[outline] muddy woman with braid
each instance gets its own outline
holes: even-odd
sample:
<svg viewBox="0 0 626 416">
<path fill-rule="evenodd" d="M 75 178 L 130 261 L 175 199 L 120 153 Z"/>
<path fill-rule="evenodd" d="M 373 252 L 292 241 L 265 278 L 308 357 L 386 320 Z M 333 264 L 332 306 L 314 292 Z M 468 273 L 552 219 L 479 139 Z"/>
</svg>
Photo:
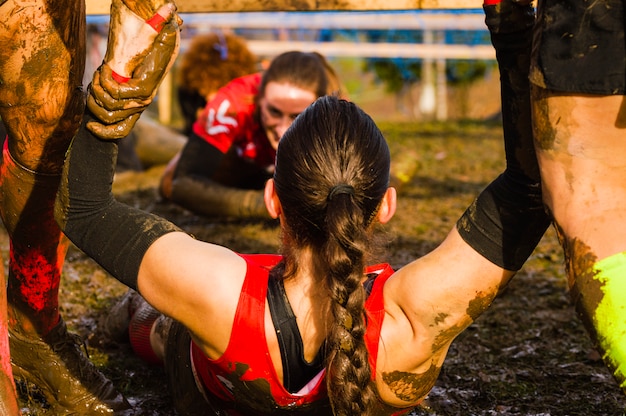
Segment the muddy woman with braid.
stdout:
<svg viewBox="0 0 626 416">
<path fill-rule="evenodd" d="M 434 285 L 430 275 L 419 274 L 415 261 L 395 271 L 387 264 L 372 264 L 377 224 L 389 222 L 396 210 L 396 191 L 389 186 L 390 155 L 386 141 L 372 119 L 354 104 L 329 95 L 318 99 L 296 119 L 278 145 L 275 173 L 265 186 L 265 201 L 269 214 L 280 221 L 282 232 L 282 254 L 248 255 L 193 238 L 168 221 L 116 201 L 110 192 L 118 143 L 97 138 L 83 127 L 70 146 L 56 208 L 56 219 L 71 240 L 119 280 L 137 291 L 116 311 L 129 314 L 132 347 L 147 360 L 164 363 L 175 405 L 180 414 L 257 415 L 305 414 L 316 415 L 404 415 L 420 403 L 433 386 L 452 340 L 488 306 L 501 283 L 500 279 L 458 279 L 441 276 Z"/>
</svg>

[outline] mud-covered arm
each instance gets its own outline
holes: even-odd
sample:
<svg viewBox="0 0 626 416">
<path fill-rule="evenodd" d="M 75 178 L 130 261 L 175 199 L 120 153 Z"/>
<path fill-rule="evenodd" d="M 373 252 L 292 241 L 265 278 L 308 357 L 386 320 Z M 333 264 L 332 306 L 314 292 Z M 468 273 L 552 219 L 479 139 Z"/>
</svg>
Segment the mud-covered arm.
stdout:
<svg viewBox="0 0 626 416">
<path fill-rule="evenodd" d="M 217 169 L 224 157 L 224 153 L 217 148 L 200 137 L 196 133 L 192 132 L 188 137 L 187 141 L 181 152 L 180 156 L 173 174 L 173 179 L 188 177 L 210 178 L 216 173 Z"/>
<path fill-rule="evenodd" d="M 209 179 L 194 177 L 183 177 L 174 180 L 172 190 L 172 200 L 183 207 L 200 214 L 210 216 L 229 216 L 241 218 L 270 218 L 265 206 L 262 190 L 241 189 L 222 185 Z"/>
<path fill-rule="evenodd" d="M 137 290 L 137 274 L 144 255 L 153 242 L 163 235 L 180 229 L 165 219 L 116 201 L 111 190 L 117 155 L 117 141 L 97 139 L 85 125 L 94 120 L 89 111 L 85 116 L 81 128 L 71 144 L 66 159 L 55 208 L 55 217 L 62 230 L 73 243 L 120 281 Z"/>
<path fill-rule="evenodd" d="M 454 227 L 450 233 L 454 238 L 448 238 L 432 252 L 400 268 L 385 284 L 384 291 L 385 319 L 381 336 L 377 367 L 377 385 L 379 393 L 385 402 L 401 407 L 418 402 L 425 397 L 435 384 L 445 360 L 449 347 L 456 337 L 476 320 L 489 306 L 500 290 L 513 275 L 488 261 L 456 235 Z M 399 377 L 404 377 L 407 383 L 397 383 Z"/>
<path fill-rule="evenodd" d="M 121 3 L 115 0 L 111 15 L 116 17 L 110 29 L 106 61 L 96 72 L 89 88 L 87 108 L 80 129 L 71 144 L 67 154 L 55 206 L 55 217 L 62 230 L 76 245 L 122 282 L 136 289 L 139 267 L 146 251 L 160 236 L 178 230 L 176 226 L 163 219 L 120 203 L 114 199 L 111 189 L 117 156 L 117 138 L 126 136 L 143 110 L 150 104 L 160 84 L 175 58 L 178 50 L 180 27 L 174 4 L 167 4 L 159 9 L 159 19 L 163 24 L 155 27 L 141 17 L 137 17 Z M 113 75 L 113 69 L 120 67 L 111 63 L 123 63 L 125 79 L 121 80 Z M 152 9 L 144 14 L 152 15 Z"/>
<path fill-rule="evenodd" d="M 210 144 L 194 133 L 191 133 L 172 174 L 171 189 L 168 198 L 187 209 L 200 214 L 210 216 L 233 216 L 243 218 L 269 218 L 263 199 L 263 191 L 259 190 L 242 189 L 223 185 L 211 179 L 224 159 L 224 154 L 218 149 Z"/>
</svg>

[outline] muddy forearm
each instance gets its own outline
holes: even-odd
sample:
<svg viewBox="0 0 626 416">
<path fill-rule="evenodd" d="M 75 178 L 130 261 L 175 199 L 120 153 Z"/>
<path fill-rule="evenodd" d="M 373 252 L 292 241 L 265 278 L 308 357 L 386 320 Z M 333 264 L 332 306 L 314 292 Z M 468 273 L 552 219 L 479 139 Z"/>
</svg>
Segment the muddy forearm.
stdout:
<svg viewBox="0 0 626 416">
<path fill-rule="evenodd" d="M 145 253 L 152 243 L 164 234 L 181 230 L 175 225 L 159 217 L 118 202 L 114 199 L 111 189 L 117 155 L 117 141 L 99 140 L 85 126 L 93 118 L 87 114 L 79 131 L 72 143 L 65 164 L 55 207 L 55 217 L 58 224 L 71 241 L 121 282 L 135 289 L 139 267 Z"/>
<path fill-rule="evenodd" d="M 515 271 L 519 270 L 540 240 L 550 223 L 550 219 L 543 206 L 540 175 L 534 148 L 530 106 L 530 84 L 528 78 L 530 63 L 532 36 L 535 17 L 532 6 L 504 0 L 500 3 L 484 7 L 487 25 L 490 31 L 492 43 L 496 51 L 500 73 L 503 128 L 507 166 L 505 171 L 481 193 L 459 220 L 456 227 L 463 239 L 491 262 L 507 270 Z"/>
<path fill-rule="evenodd" d="M 188 176 L 175 178 L 172 184 L 172 192 L 171 199 L 178 204 L 197 213 L 209 216 L 229 216 L 243 218 L 270 218 L 265 206 L 263 198 L 263 190 L 250 190 L 227 187 L 210 180 Z"/>
<path fill-rule="evenodd" d="M 182 152 L 173 174 L 170 193 L 167 197 L 178 204 L 196 213 L 209 216 L 230 216 L 242 218 L 269 218 L 263 199 L 263 190 L 253 190 L 224 186 L 210 179 L 224 160 L 224 154 L 192 132 Z"/>
</svg>

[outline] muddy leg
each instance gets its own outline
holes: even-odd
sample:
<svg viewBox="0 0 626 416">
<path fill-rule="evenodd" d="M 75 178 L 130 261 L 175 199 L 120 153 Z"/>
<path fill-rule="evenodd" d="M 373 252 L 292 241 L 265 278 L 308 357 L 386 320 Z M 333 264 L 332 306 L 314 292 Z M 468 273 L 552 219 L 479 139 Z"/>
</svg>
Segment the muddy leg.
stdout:
<svg viewBox="0 0 626 416">
<path fill-rule="evenodd" d="M 2 217 L 11 238 L 9 266 L 8 299 L 10 304 L 9 315 L 11 328 L 32 336 L 44 336 L 59 322 L 58 293 L 61 273 L 68 245 L 68 241 L 61 233 L 52 215 L 51 207 L 54 202 L 59 176 L 54 174 L 49 175 L 37 173 L 18 164 L 11 156 L 6 146 L 2 154 L 1 187 L 3 193 L 2 210 Z"/>
<path fill-rule="evenodd" d="M 0 414 L 9 416 L 20 415 L 18 406 L 16 393 L 11 366 L 9 349 L 8 328 L 7 306 L 6 295 L 6 291 L 0 291 Z M 3 287 L 5 286 L 5 280 L 4 267 L 0 261 L 0 274 Z"/>
<path fill-rule="evenodd" d="M 12 326 L 19 325 L 28 333 L 44 335 L 58 322 L 58 285 L 67 245 L 52 217 L 53 203 L 65 152 L 71 138 L 77 130 L 84 106 L 81 82 L 84 65 L 84 7 L 80 1 L 74 0 L 71 5 L 65 3 L 49 9 L 59 10 L 59 15 L 48 15 L 42 5 L 9 0 L 3 6 L 5 26 L 0 38 L 2 44 L 21 45 L 21 48 L 6 48 L 1 51 L 0 69 L 3 79 L 0 90 L 1 115 L 8 132 L 8 139 L 4 149 L 0 184 L 4 196 L 0 207 L 3 220 L 11 238 L 8 299 L 12 306 L 9 311 Z"/>
<path fill-rule="evenodd" d="M 545 202 L 553 214 L 566 259 L 567 271 L 573 302 L 592 339 L 602 353 L 605 362 L 624 390 L 626 384 L 626 306 L 623 300 L 626 281 L 626 262 L 622 254 L 626 248 L 626 182 L 624 176 L 626 169 L 624 133 L 626 114 L 623 96 L 600 96 L 563 94 L 534 86 L 533 95 L 535 134 L 542 177 Z"/>
<path fill-rule="evenodd" d="M 84 414 L 109 414 L 112 409 L 129 407 L 127 403 L 89 361 L 66 330 L 58 309 L 58 296 L 60 277 L 68 244 L 53 218 L 54 201 L 66 150 L 81 121 L 84 108 L 84 97 L 81 86 L 85 60 L 84 30 L 85 26 L 85 9 L 83 0 L 35 2 L 8 0 L 1 5 L 0 45 L 11 45 L 0 50 L 0 114 L 8 134 L 2 154 L 0 174 L 0 214 L 11 239 L 7 296 L 11 357 L 14 374 L 36 384 L 60 413 L 73 411 Z"/>
<path fill-rule="evenodd" d="M 624 82 L 624 6 L 623 1 L 571 2 L 566 12 L 560 1 L 543 0 L 538 3 L 533 49 L 534 53 L 530 75 L 532 82 L 532 111 L 533 131 L 542 180 L 543 198 L 553 217 L 564 252 L 572 299 L 581 318 L 604 359 L 623 389 L 626 385 L 626 260 L 626 152 L 626 86 Z"/>
<path fill-rule="evenodd" d="M 78 21 L 67 16 L 50 16 L 43 13 L 44 5 L 10 0 L 2 3 L 0 13 L 3 24 L 0 28 L 0 44 L 17 46 L 0 48 L 0 114 L 8 133 L 7 150 L 2 157 L 8 156 L 9 149 L 25 169 L 22 173 L 12 169 L 4 162 L 0 174 L 0 185 L 3 194 L 0 210 L 11 240 L 8 301 L 12 303 L 8 313 L 11 328 L 23 322 L 30 333 L 44 333 L 58 322 L 57 289 L 66 246 L 60 244 L 62 237 L 51 216 L 53 200 L 49 196 L 55 192 L 67 142 L 77 127 L 78 115 L 82 108 L 82 97 L 73 90 L 79 88 L 84 56 L 80 35 L 74 41 L 67 36 L 69 32 L 80 34 L 83 26 L 80 4 L 53 7 L 54 10 L 71 10 L 79 16 Z M 40 201 L 30 201 L 35 185 L 35 172 L 42 172 L 47 186 L 51 188 Z M 39 206 L 33 211 L 49 213 L 42 218 L 29 216 L 33 210 L 34 203 Z M 59 23 L 64 23 L 65 40 L 56 28 Z M 70 72 L 76 80 L 68 84 Z M 40 220 L 47 225 L 38 229 Z M 3 351 L 3 359 L 10 356 Z M 32 298 L 35 292 L 38 299 Z M 23 172 L 28 178 L 25 182 Z"/>
</svg>

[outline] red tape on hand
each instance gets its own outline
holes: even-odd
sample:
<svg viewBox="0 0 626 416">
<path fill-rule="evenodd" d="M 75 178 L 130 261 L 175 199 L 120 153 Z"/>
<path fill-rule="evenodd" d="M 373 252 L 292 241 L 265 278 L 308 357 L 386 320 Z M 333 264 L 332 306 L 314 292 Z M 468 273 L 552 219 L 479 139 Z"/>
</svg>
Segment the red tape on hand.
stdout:
<svg viewBox="0 0 626 416">
<path fill-rule="evenodd" d="M 121 84 L 125 83 L 130 80 L 130 77 L 127 77 L 119 74 L 114 71 L 112 71 L 112 77 L 117 83 Z"/>
<path fill-rule="evenodd" d="M 160 33 L 163 28 L 165 25 L 166 21 L 164 17 L 157 13 L 150 18 L 150 19 L 146 20 L 146 23 L 150 25 L 157 33 Z"/>
</svg>

